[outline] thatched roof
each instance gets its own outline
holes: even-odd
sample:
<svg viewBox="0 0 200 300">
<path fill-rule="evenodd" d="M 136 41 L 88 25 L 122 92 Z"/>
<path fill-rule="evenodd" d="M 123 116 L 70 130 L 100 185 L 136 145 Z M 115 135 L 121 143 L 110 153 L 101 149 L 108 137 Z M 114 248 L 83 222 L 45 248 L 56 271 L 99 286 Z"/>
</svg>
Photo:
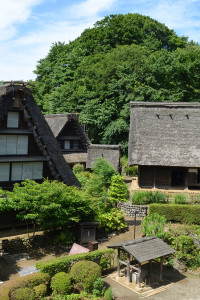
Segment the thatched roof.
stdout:
<svg viewBox="0 0 200 300">
<path fill-rule="evenodd" d="M 63 156 L 56 140 L 43 115 L 42 114 L 33 97 L 30 89 L 24 86 L 20 85 L 8 85 L 6 86 L 0 86 L 0 118 L 3 119 L 7 112 L 13 100 L 14 95 L 17 93 L 20 95 L 20 106 L 22 110 L 23 108 L 25 118 L 27 121 L 29 127 L 33 133 L 36 142 L 39 148 L 42 152 L 45 158 L 48 162 L 49 167 L 54 178 L 65 183 L 69 185 L 75 185 L 80 186 L 79 182 L 66 162 Z"/>
<path fill-rule="evenodd" d="M 83 142 L 86 145 L 90 143 L 90 141 L 87 135 L 80 124 L 78 120 L 78 114 L 74 113 L 67 113 L 63 114 L 59 114 L 47 115 L 44 116 L 53 133 L 56 138 L 61 134 L 64 128 L 67 124 L 68 122 L 72 120 L 75 121 L 76 127 Z"/>
<path fill-rule="evenodd" d="M 64 158 L 68 164 L 74 164 L 78 163 L 83 164 L 81 163 L 86 164 L 87 158 L 87 153 L 73 153 L 71 154 L 63 154 Z"/>
<path fill-rule="evenodd" d="M 131 102 L 130 130 L 129 135 L 129 165 L 167 166 L 190 167 L 200 167 L 200 137 L 199 133 L 200 123 L 200 103 L 158 103 L 136 102 Z"/>
<path fill-rule="evenodd" d="M 117 170 L 119 170 L 120 164 L 120 156 L 121 146 L 119 145 L 106 145 L 94 144 L 90 144 L 88 148 L 88 154 L 87 158 L 86 169 L 91 169 L 93 164 L 94 163 L 96 159 L 104 157 L 109 163 L 111 163 L 113 167 Z"/>
<path fill-rule="evenodd" d="M 140 263 L 154 259 L 165 256 L 171 254 L 175 252 L 175 250 L 169 246 L 164 242 L 156 236 L 155 236 L 150 237 L 137 239 L 127 242 L 120 243 L 108 246 L 108 248 L 121 249 L 125 250 L 127 252 L 131 255 Z"/>
</svg>

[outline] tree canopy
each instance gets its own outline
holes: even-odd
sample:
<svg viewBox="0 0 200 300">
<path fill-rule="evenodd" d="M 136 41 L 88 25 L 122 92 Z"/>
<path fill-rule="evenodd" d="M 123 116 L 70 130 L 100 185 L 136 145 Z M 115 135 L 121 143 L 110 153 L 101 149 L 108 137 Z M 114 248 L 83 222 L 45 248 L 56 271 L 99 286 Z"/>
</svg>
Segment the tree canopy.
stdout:
<svg viewBox="0 0 200 300">
<path fill-rule="evenodd" d="M 107 16 L 103 20 L 96 22 L 93 28 L 87 29 L 75 40 L 66 44 L 61 42 L 53 44 L 47 56 L 39 61 L 35 72 L 37 76 L 34 89 L 35 98 L 44 113 L 57 113 L 76 112 L 80 114 L 80 123 L 88 125 L 88 134 L 93 143 L 122 144 L 122 150 L 126 153 L 129 128 L 129 101 L 199 101 L 200 61 L 200 46 L 192 42 L 188 42 L 187 38 L 177 36 L 174 31 L 159 22 L 148 17 L 137 14 L 120 14 Z"/>
</svg>

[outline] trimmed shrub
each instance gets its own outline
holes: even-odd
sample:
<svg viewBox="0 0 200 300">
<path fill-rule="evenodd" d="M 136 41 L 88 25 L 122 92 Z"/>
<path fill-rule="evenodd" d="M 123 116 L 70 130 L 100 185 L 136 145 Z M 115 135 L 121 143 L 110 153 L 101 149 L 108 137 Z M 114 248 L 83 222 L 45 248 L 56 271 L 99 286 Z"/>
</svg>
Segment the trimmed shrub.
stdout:
<svg viewBox="0 0 200 300">
<path fill-rule="evenodd" d="M 200 206 L 198 205 L 191 205 L 171 204 L 166 205 L 162 204 L 151 204 L 149 205 L 149 209 L 148 211 L 149 215 L 157 213 L 160 215 L 165 217 L 167 222 L 177 222 L 200 225 Z"/>
<path fill-rule="evenodd" d="M 88 292 L 91 292 L 93 288 L 94 283 L 97 279 L 97 278 L 101 276 L 101 267 L 97 264 L 95 262 L 87 261 L 79 261 L 73 265 L 70 271 L 70 275 L 74 281 L 74 282 L 79 284 L 80 288 L 84 288 L 82 289 Z"/>
<path fill-rule="evenodd" d="M 112 300 L 113 298 L 112 294 L 112 290 L 110 287 L 105 291 L 104 296 L 106 300 Z"/>
<path fill-rule="evenodd" d="M 50 275 L 46 273 L 37 272 L 29 275 L 24 276 L 24 277 L 11 280 L 7 282 L 2 285 L 0 285 L 0 299 L 8 300 L 10 299 L 9 296 L 14 290 L 19 288 L 28 287 L 33 288 L 33 287 L 43 283 L 47 285 L 49 285 L 48 284 L 50 280 Z"/>
<path fill-rule="evenodd" d="M 45 284 L 41 284 L 39 285 L 34 287 L 35 294 L 37 299 L 40 299 L 46 296 L 47 294 L 47 286 Z"/>
<path fill-rule="evenodd" d="M 59 272 L 69 272 L 70 269 L 72 264 L 73 263 L 77 261 L 84 260 L 91 261 L 96 259 L 100 259 L 100 263 L 101 265 L 101 260 L 105 258 L 105 257 L 109 259 L 110 263 L 108 266 L 109 268 L 111 263 L 114 257 L 115 253 L 116 252 L 112 249 L 107 249 L 103 250 L 98 250 L 86 253 L 77 254 L 68 256 L 69 255 L 67 255 L 63 257 L 57 258 L 44 262 L 40 262 L 36 264 L 37 269 L 41 269 L 41 272 L 45 273 L 49 273 L 52 276 Z"/>
<path fill-rule="evenodd" d="M 165 194 L 161 192 L 157 191 L 154 193 L 151 191 L 138 191 L 134 193 L 132 199 L 132 204 L 137 205 L 145 205 L 153 203 L 163 203 L 163 204 L 168 202 L 168 196 Z"/>
<path fill-rule="evenodd" d="M 59 272 L 52 277 L 51 282 L 51 287 L 53 291 L 53 294 L 59 294 L 64 295 L 70 293 L 71 289 L 71 278 L 68 273 L 67 275 L 65 272 Z"/>
<path fill-rule="evenodd" d="M 35 291 L 30 288 L 26 287 L 22 287 L 18 288 L 13 291 L 10 296 L 10 300 L 27 300 L 27 299 L 31 300 L 35 300 L 36 298 L 36 297 L 34 292 Z"/>
<path fill-rule="evenodd" d="M 186 195 L 182 194 L 175 194 L 173 198 L 174 203 L 177 204 L 188 204 Z"/>
</svg>

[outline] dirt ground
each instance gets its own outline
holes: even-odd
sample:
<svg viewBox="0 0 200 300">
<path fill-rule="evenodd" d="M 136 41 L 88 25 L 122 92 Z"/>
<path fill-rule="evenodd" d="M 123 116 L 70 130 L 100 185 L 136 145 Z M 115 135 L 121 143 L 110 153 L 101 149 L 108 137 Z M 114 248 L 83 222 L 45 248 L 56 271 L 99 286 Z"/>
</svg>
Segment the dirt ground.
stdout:
<svg viewBox="0 0 200 300">
<path fill-rule="evenodd" d="M 164 268 L 163 276 L 172 283 L 166 289 L 159 293 L 154 295 L 150 295 L 147 297 L 151 300 L 200 300 L 200 277 L 189 274 L 182 274 L 177 271 L 168 268 Z M 5 281 L 19 277 L 20 277 L 19 271 L 20 269 L 35 266 L 36 262 L 48 260 L 56 257 L 60 257 L 67 254 L 66 248 L 52 247 L 47 249 L 40 249 L 28 255 L 29 255 L 30 259 L 23 259 L 12 263 L 8 263 L 3 257 L 0 257 L 0 266 L 1 270 L 0 275 L 0 280 Z M 108 275 L 104 280 L 111 286 L 116 300 L 137 300 L 146 298 L 136 293 L 116 282 Z M 119 235 L 112 235 L 107 242 L 99 243 L 99 249 L 105 248 L 109 245 L 114 244 L 120 242 L 132 240 L 134 236 L 134 219 L 127 217 L 126 220 L 129 230 Z M 137 219 L 135 235 L 137 239 L 142 236 L 141 229 L 141 220 Z"/>
</svg>

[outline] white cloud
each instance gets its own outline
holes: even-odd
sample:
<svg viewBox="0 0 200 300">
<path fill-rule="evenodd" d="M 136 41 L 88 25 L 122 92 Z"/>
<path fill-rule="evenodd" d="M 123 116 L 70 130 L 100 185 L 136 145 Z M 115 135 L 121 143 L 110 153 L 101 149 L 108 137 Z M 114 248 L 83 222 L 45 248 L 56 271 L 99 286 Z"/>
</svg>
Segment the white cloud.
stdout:
<svg viewBox="0 0 200 300">
<path fill-rule="evenodd" d="M 74 18 L 87 17 L 93 17 L 99 13 L 99 12 L 107 10 L 111 8 L 113 4 L 117 2 L 117 0 L 87 0 L 77 5 L 72 6 L 71 10 L 70 8 L 70 13 L 72 14 Z"/>
<path fill-rule="evenodd" d="M 197 36 L 196 28 L 200 28 L 200 11 L 196 8 L 200 0 L 175 0 L 177 1 L 169 0 L 164 0 L 160 1 L 156 0 L 157 1 L 153 1 L 151 7 L 149 5 L 147 9 L 143 9 L 143 14 L 148 15 L 153 18 L 163 23 L 171 29 L 173 29 L 180 35 L 189 36 L 190 39 L 200 40 Z"/>
<path fill-rule="evenodd" d="M 0 47 L 0 57 L 4 57 L 0 64 L 0 79 L 6 80 L 19 79 L 27 80 L 35 77 L 33 71 L 35 68 L 38 60 L 46 56 L 49 51 L 52 44 L 59 41 L 68 43 L 71 40 L 73 40 L 80 35 L 84 29 L 94 26 L 93 25 L 97 20 L 98 12 L 110 7 L 116 0 L 102 0 L 101 2 L 94 0 L 87 0 L 71 10 L 70 16 L 71 21 L 66 21 L 66 14 L 60 15 L 60 20 L 56 22 L 48 18 L 49 22 L 45 23 L 45 18 L 42 22 L 40 19 L 40 28 L 37 27 L 33 30 L 23 35 L 4 41 L 3 47 Z M 24 0 L 19 13 L 8 23 L 6 31 L 13 29 L 13 36 L 15 33 L 15 28 L 13 25 L 20 18 L 20 14 L 23 14 L 27 17 L 24 17 L 23 22 L 25 22 L 31 16 L 31 5 L 39 3 L 39 0 L 32 0 L 26 1 Z M 81 12 L 82 16 L 89 16 L 85 19 L 77 19 L 77 13 Z M 38 18 L 32 15 L 32 19 L 35 17 L 35 21 Z M 26 7 L 25 3 L 29 3 Z M 11 5 L 12 0 L 9 0 Z M 73 10 L 74 15 L 71 14 Z"/>
<path fill-rule="evenodd" d="M 3 40 L 13 37 L 16 32 L 16 28 L 13 26 L 16 24 L 23 23 L 27 21 L 31 13 L 31 10 L 33 6 L 37 5 L 43 1 L 41 0 L 22 0 L 18 1 L 14 0 L 7 0 L 5 1 L 1 1 L 0 12 L 0 39 Z"/>
</svg>

